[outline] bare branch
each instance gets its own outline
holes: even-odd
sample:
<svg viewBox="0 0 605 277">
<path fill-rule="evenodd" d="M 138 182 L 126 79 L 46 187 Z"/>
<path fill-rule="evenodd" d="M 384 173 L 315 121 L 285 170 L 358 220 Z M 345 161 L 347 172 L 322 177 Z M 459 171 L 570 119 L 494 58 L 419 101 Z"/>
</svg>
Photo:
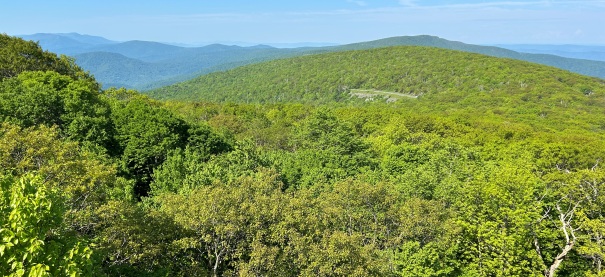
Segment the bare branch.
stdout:
<svg viewBox="0 0 605 277">
<path fill-rule="evenodd" d="M 595 165 L 590 169 L 593 171 L 595 171 L 597 168 L 599 164 L 600 160 L 601 159 L 597 159 Z"/>
</svg>

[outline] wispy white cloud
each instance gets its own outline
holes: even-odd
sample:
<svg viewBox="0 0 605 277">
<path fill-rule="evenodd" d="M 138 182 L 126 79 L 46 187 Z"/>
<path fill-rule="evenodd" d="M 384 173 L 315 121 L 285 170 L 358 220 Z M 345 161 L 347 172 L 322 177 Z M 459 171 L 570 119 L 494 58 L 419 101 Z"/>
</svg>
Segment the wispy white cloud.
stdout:
<svg viewBox="0 0 605 277">
<path fill-rule="evenodd" d="M 414 0 L 399 0 L 399 3 L 404 6 L 409 7 L 413 7 L 417 6 L 416 1 Z"/>
<path fill-rule="evenodd" d="M 405 6 L 412 7 L 435 8 L 497 8 L 530 6 L 541 7 L 550 7 L 574 5 L 575 6 L 582 6 L 603 7 L 605 4 L 605 0 L 578 0 L 574 1 L 566 0 L 531 0 L 525 1 L 521 0 L 517 1 L 483 1 L 479 2 L 473 1 L 460 1 L 457 3 L 445 3 L 425 4 L 415 3 L 418 1 L 412 0 L 399 0 L 400 4 Z"/>
<path fill-rule="evenodd" d="M 602 33 L 604 0 L 593 1 L 551 0 L 510 0 L 482 1 L 476 0 L 454 1 L 421 1 L 399 0 L 393 1 L 391 6 L 379 7 L 375 3 L 365 0 L 346 0 L 343 9 L 330 9 L 250 12 L 204 13 L 148 15 L 123 15 L 110 18 L 100 18 L 90 26 L 104 26 L 94 33 L 101 34 L 106 31 L 108 22 L 114 22 L 115 27 L 124 33 L 140 35 L 140 39 L 184 42 L 197 40 L 233 40 L 266 42 L 327 41 L 345 43 L 401 35 L 429 34 L 470 43 L 605 43 L 605 34 Z M 159 34 L 171 34 L 167 37 L 154 39 Z"/>
<path fill-rule="evenodd" d="M 347 0 L 348 3 L 351 3 L 361 7 L 367 6 L 367 3 L 365 1 L 353 0 Z"/>
</svg>

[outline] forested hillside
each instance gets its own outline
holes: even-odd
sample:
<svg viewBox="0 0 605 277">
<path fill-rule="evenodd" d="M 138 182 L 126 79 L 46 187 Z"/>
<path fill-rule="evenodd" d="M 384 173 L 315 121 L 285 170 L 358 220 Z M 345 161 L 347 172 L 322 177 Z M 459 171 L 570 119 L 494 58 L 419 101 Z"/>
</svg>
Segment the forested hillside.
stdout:
<svg viewBox="0 0 605 277">
<path fill-rule="evenodd" d="M 595 121 L 594 108 L 605 105 L 604 99 L 600 96 L 605 92 L 605 81 L 572 73 L 555 68 L 509 59 L 503 59 L 456 51 L 425 47 L 407 46 L 343 52 L 316 55 L 273 61 L 206 75 L 186 82 L 148 92 L 153 98 L 244 103 L 289 103 L 325 104 L 334 102 L 353 103 L 365 102 L 355 96 L 358 91 L 366 92 L 367 97 L 373 97 L 375 102 L 385 101 L 380 93 L 373 94 L 374 90 L 412 96 L 417 98 L 402 98 L 392 105 L 421 112 L 449 115 L 454 114 L 473 116 L 488 113 L 515 121 L 524 120 L 530 124 L 549 124 L 564 128 L 578 124 L 590 125 L 592 129 L 602 131 L 602 122 Z"/>
<path fill-rule="evenodd" d="M 133 90 L 104 89 L 70 59 L 42 51 L 38 44 L 0 34 L 0 209 L 0 273 L 11 276 L 602 276 L 605 253 L 605 168 L 605 85 L 602 80 L 521 62 L 426 47 L 399 47 L 308 56 L 235 69 L 196 80 L 196 89 L 212 85 L 203 101 L 156 101 Z M 350 97 L 350 89 L 361 89 L 368 94 L 388 91 L 412 95 L 389 103 L 375 95 L 373 102 Z"/>
</svg>

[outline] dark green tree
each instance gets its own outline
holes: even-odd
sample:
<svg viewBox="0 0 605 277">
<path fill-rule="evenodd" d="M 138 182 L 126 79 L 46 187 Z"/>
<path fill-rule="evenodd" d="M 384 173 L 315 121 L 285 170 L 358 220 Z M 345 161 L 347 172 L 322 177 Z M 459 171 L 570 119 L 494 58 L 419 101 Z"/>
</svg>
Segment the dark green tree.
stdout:
<svg viewBox="0 0 605 277">
<path fill-rule="evenodd" d="M 86 79 L 77 79 L 51 71 L 43 72 L 37 71 L 35 72 L 25 72 L 13 78 L 0 82 L 0 114 L 2 120 L 11 122 L 23 127 L 29 127 L 39 125 L 58 126 L 65 137 L 74 140 L 104 149 L 110 152 L 116 147 L 113 138 L 114 134 L 113 126 L 111 122 L 109 105 L 101 98 L 96 82 Z"/>
<path fill-rule="evenodd" d="M 187 143 L 189 126 L 171 112 L 142 98 L 136 98 L 125 101 L 114 100 L 112 111 L 113 122 L 116 126 L 116 138 L 122 154 L 120 163 L 123 171 L 136 180 L 134 191 L 136 197 L 147 196 L 154 169 L 164 162 L 169 152 L 178 148 L 184 148 Z"/>
<path fill-rule="evenodd" d="M 60 74 L 69 76 L 75 79 L 86 79 L 94 82 L 93 77 L 88 74 L 75 64 L 73 59 L 66 56 L 58 57 L 56 54 L 43 50 L 38 43 L 31 41 L 27 41 L 20 38 L 9 36 L 5 34 L 0 34 L 0 81 L 17 76 L 24 71 L 54 71 Z M 97 90 L 100 88 L 97 83 Z"/>
</svg>

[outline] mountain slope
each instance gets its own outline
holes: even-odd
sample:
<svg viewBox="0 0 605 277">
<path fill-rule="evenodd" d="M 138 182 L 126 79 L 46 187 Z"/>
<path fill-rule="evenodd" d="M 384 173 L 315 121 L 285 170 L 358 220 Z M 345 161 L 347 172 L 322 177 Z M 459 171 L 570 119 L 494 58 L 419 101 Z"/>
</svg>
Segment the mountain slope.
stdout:
<svg viewBox="0 0 605 277">
<path fill-rule="evenodd" d="M 104 52 L 93 52 L 76 55 L 76 63 L 85 68 L 95 68 L 94 75 L 97 80 L 106 80 L 101 84 L 105 87 L 131 87 L 145 84 L 152 81 L 159 76 L 165 75 L 160 67 L 135 59 L 129 58 L 120 54 Z"/>
<path fill-rule="evenodd" d="M 370 49 L 383 47 L 408 45 L 436 47 L 494 56 L 528 61 L 553 66 L 589 76 L 605 78 L 605 62 L 565 58 L 549 55 L 520 53 L 501 48 L 473 45 L 447 40 L 432 36 L 405 36 L 332 47 L 315 47 L 280 49 L 268 47 L 251 47 L 229 46 L 217 44 L 203 47 L 178 49 L 170 46 L 172 50 L 160 52 L 165 56 L 163 61 L 160 55 L 147 60 L 157 62 L 161 66 L 172 68 L 174 72 L 170 78 L 149 77 L 160 81 L 141 86 L 133 86 L 144 90 L 156 88 L 162 84 L 171 84 L 178 80 L 184 80 L 201 74 L 205 74 L 219 70 L 231 69 L 237 66 L 282 58 L 304 55 L 352 50 Z M 122 52 L 121 53 L 128 57 L 128 53 Z M 137 83 L 145 83 L 141 81 Z"/>
<path fill-rule="evenodd" d="M 593 126 L 588 128 L 605 128 L 605 122 L 591 120 L 590 113 L 602 112 L 605 105 L 605 81 L 572 73 L 556 68 L 520 61 L 438 48 L 411 46 L 392 47 L 331 53 L 292 58 L 245 66 L 227 71 L 209 74 L 192 80 L 151 91 L 149 95 L 162 99 L 248 103 L 294 102 L 319 104 L 326 103 L 356 101 L 350 94 L 355 89 L 370 91 L 375 90 L 405 94 L 418 97 L 398 100 L 397 105 L 420 111 L 451 113 L 499 113 L 506 117 L 526 119 L 534 121 L 539 118 L 558 119 L 552 124 L 563 124 L 576 117 L 584 118 L 583 123 Z"/>
<path fill-rule="evenodd" d="M 98 52 L 106 52 L 120 54 L 127 57 L 135 59 L 139 59 L 146 62 L 154 62 L 168 59 L 173 56 L 184 51 L 186 48 L 164 44 L 156 42 L 140 41 L 129 41 L 115 44 L 97 46 L 91 49 L 91 51 Z"/>
</svg>

